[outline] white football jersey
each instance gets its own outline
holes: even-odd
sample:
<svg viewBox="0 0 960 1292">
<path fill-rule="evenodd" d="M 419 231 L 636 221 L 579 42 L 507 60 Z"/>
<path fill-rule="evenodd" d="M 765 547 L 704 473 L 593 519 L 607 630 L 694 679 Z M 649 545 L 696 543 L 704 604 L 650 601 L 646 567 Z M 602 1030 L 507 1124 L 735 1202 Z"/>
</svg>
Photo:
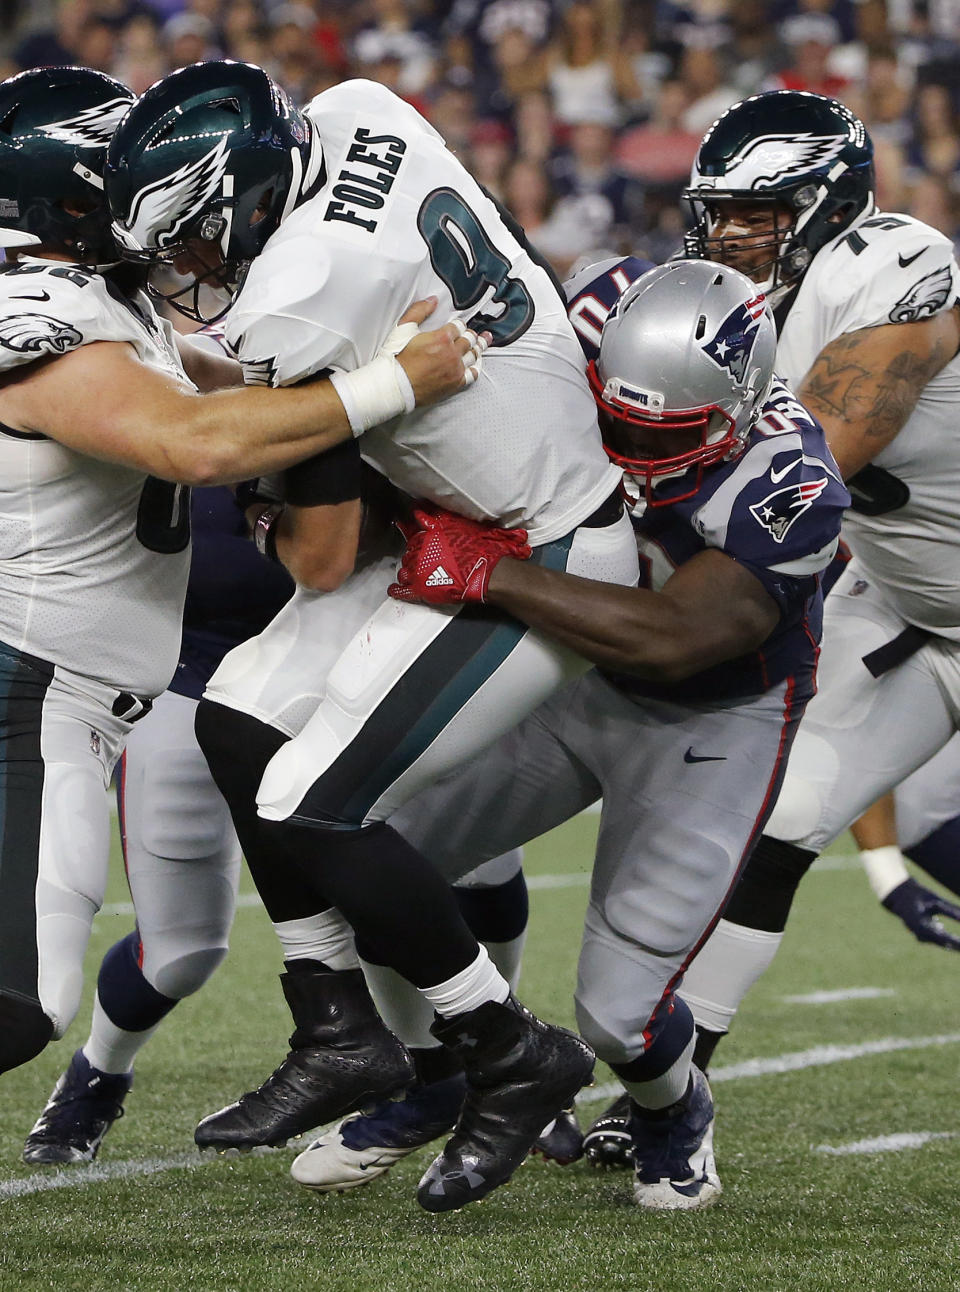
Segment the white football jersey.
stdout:
<svg viewBox="0 0 960 1292">
<path fill-rule="evenodd" d="M 848 511 L 843 531 L 868 575 L 888 592 L 888 598 L 905 621 L 960 641 L 960 357 L 955 357 L 926 385 L 911 416 L 891 443 L 872 460 L 907 486 L 911 494 L 905 505 L 876 518 Z M 960 275 L 950 241 L 936 230 L 906 215 L 874 212 L 816 254 L 782 328 L 777 355 L 777 370 L 795 390 L 824 348 L 840 336 L 860 329 L 924 319 L 955 305 L 960 287 Z"/>
<path fill-rule="evenodd" d="M 254 262 L 226 322 L 226 336 L 251 382 L 288 385 L 325 370 L 350 371 L 371 360 L 410 303 L 433 294 L 440 302 L 425 326 L 436 327 L 456 316 L 491 331 L 495 337 L 477 385 L 447 403 L 411 413 L 367 432 L 360 443 L 364 458 L 406 492 L 444 505 L 471 517 L 527 528 L 533 545 L 549 542 L 571 530 L 616 488 L 621 474 L 604 455 L 581 352 L 558 291 L 506 225 L 497 208 L 425 120 L 412 107 L 375 82 L 354 79 L 322 93 L 305 109 L 322 143 L 326 176 L 319 191 L 285 219 Z"/>
<path fill-rule="evenodd" d="M 166 687 L 176 667 L 189 559 L 189 490 L 148 478 L 142 471 L 83 455 L 43 435 L 21 433 L 0 425 L 0 642 L 140 697 L 156 695 Z M 169 325 L 159 321 L 148 298 L 140 292 L 131 302 L 99 275 L 47 262 L 7 266 L 0 274 L 0 372 L 95 341 L 126 341 L 144 363 L 189 383 L 179 361 Z"/>
</svg>

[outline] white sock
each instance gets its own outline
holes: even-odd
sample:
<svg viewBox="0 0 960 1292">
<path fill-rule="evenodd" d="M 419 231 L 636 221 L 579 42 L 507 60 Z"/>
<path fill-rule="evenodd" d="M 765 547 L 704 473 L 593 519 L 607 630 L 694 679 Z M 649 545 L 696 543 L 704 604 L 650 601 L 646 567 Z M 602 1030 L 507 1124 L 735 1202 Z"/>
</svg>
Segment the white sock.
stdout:
<svg viewBox="0 0 960 1292">
<path fill-rule="evenodd" d="M 281 922 L 275 922 L 273 926 L 282 948 L 285 960 L 312 959 L 322 962 L 334 971 L 359 968 L 360 962 L 355 949 L 353 930 L 337 909 L 332 908 L 312 916 Z"/>
<path fill-rule="evenodd" d="M 475 961 L 451 978 L 432 987 L 420 989 L 421 993 L 442 1017 L 452 1017 L 469 1011 L 488 1001 L 504 1002 L 510 993 L 509 985 L 492 962 L 485 947 L 481 946 Z"/>
<path fill-rule="evenodd" d="M 97 995 L 94 1002 L 90 1036 L 81 1048 L 91 1066 L 102 1072 L 112 1074 L 124 1074 L 131 1070 L 137 1053 L 156 1031 L 159 1023 L 142 1031 L 132 1032 L 117 1027 L 106 1014 Z"/>
<path fill-rule="evenodd" d="M 496 967 L 509 984 L 510 990 L 516 992 L 519 982 L 524 944 L 526 940 L 526 928 L 520 935 L 506 942 L 484 942 L 490 957 Z"/>
<path fill-rule="evenodd" d="M 690 1075 L 691 1061 L 696 1039 L 695 1035 L 669 1069 L 658 1077 L 644 1082 L 623 1081 L 624 1087 L 635 1101 L 643 1108 L 654 1110 L 666 1108 L 680 1100 L 686 1091 Z"/>
<path fill-rule="evenodd" d="M 782 940 L 783 933 L 756 930 L 721 919 L 712 934 L 687 971 L 678 994 L 688 1003 L 697 1024 L 718 1032 L 726 1032 L 744 996 L 770 965 Z"/>
<path fill-rule="evenodd" d="M 409 1047 L 418 1049 L 435 1048 L 440 1044 L 430 1031 L 435 1015 L 430 1001 L 402 976 L 390 968 L 360 961 L 370 992 L 379 1013 L 386 1026 Z"/>
</svg>

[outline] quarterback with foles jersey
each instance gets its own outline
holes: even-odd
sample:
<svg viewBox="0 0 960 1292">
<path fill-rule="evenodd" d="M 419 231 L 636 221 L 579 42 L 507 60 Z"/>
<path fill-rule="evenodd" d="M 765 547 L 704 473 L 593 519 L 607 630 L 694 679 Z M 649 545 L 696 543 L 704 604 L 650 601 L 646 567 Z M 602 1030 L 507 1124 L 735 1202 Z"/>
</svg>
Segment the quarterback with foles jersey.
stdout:
<svg viewBox="0 0 960 1292">
<path fill-rule="evenodd" d="M 322 595 L 301 589 L 265 632 L 226 657 L 198 709 L 198 736 L 234 816 L 245 854 L 274 872 L 311 878 L 316 960 L 283 976 L 297 1030 L 291 1056 L 261 1087 L 199 1124 L 197 1144 L 217 1148 L 272 1144 L 407 1086 L 414 1075 L 410 1057 L 379 1024 L 355 957 L 351 925 L 367 959 L 390 966 L 415 984 L 441 1016 L 434 1033 L 464 1060 L 469 1091 L 456 1136 L 422 1181 L 418 1200 L 430 1210 L 450 1210 L 480 1198 L 508 1178 L 544 1128 L 588 1078 L 593 1058 L 580 1038 L 541 1023 L 521 1007 L 462 919 L 448 885 L 385 821 L 413 793 L 477 753 L 587 663 L 501 613 L 402 605 L 390 600 L 376 561 L 357 569 L 361 456 L 399 489 L 500 528 L 500 542 L 516 546 L 515 526 L 527 530 L 536 561 L 628 585 L 638 577 L 635 544 L 617 489 L 620 474 L 603 455 L 594 406 L 561 295 L 510 223 L 415 110 L 376 82 L 351 81 L 332 87 L 299 112 L 262 70 L 246 63 L 210 62 L 182 69 L 151 88 L 127 116 L 111 143 L 107 180 L 116 236 L 130 257 L 150 264 L 172 262 L 197 288 L 185 306 L 197 316 L 201 287 L 221 291 L 227 337 L 250 382 L 289 387 L 326 371 L 353 417 L 356 453 L 318 462 L 308 490 L 286 493 L 287 512 L 267 504 L 256 520 L 266 548 L 293 513 L 312 528 L 337 515 L 335 541 L 353 534 L 354 544 Z M 435 296 L 438 318 L 455 319 L 490 336 L 491 376 L 476 381 L 461 412 L 433 418 L 412 407 L 378 431 L 366 413 L 377 398 L 358 389 L 356 371 L 387 338 L 394 302 Z M 508 1118 L 523 1086 L 530 1098 Z"/>
</svg>

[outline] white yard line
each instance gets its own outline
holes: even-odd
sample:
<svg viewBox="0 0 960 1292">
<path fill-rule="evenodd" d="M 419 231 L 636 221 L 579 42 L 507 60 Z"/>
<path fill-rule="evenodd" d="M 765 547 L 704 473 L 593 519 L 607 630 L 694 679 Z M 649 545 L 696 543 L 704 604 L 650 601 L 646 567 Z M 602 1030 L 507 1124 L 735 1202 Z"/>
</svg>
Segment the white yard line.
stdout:
<svg viewBox="0 0 960 1292">
<path fill-rule="evenodd" d="M 712 1069 L 710 1076 L 713 1084 L 748 1077 L 773 1075 L 880 1054 L 960 1043 L 960 1032 L 927 1037 L 909 1038 L 885 1038 L 855 1046 L 827 1046 Z M 185 1153 L 171 1157 L 111 1162 L 63 1170 L 50 1175 L 35 1175 L 0 1181 L 0 1202 L 48 1190 L 79 1187 L 115 1180 L 144 1177 L 175 1169 L 193 1169 L 205 1164 L 199 1154 Z M 829 1155 L 839 1155 L 893 1151 L 920 1146 L 934 1139 L 954 1137 L 949 1132 L 913 1132 L 889 1135 L 839 1146 L 817 1145 L 815 1151 Z M 592 1087 L 579 1100 L 585 1104 L 613 1098 L 623 1089 L 615 1082 Z"/>
<path fill-rule="evenodd" d="M 950 1033 L 928 1037 L 905 1038 L 889 1037 L 856 1045 L 843 1046 L 837 1045 L 817 1047 L 763 1059 L 753 1059 L 710 1069 L 710 1081 L 712 1085 L 744 1078 L 775 1075 L 887 1053 L 927 1048 L 960 1043 L 960 1033 Z M 589 1089 L 580 1098 L 581 1102 L 593 1102 L 610 1099 L 621 1093 L 622 1087 L 617 1083 L 606 1083 Z"/>
<path fill-rule="evenodd" d="M 185 1153 L 169 1158 L 153 1158 L 111 1162 L 64 1169 L 52 1174 L 39 1174 L 17 1179 L 0 1180 L 0 1201 L 45 1191 L 83 1186 L 111 1180 L 143 1177 L 174 1169 L 191 1169 L 204 1163 L 200 1154 L 196 1152 L 189 1154 Z"/>
<path fill-rule="evenodd" d="M 836 1156 L 873 1154 L 887 1152 L 897 1152 L 920 1147 L 934 1140 L 947 1139 L 956 1137 L 955 1132 L 937 1132 L 924 1131 L 897 1133 L 860 1140 L 843 1145 L 833 1146 L 824 1144 L 816 1146 L 815 1151 L 822 1154 Z"/>
<path fill-rule="evenodd" d="M 792 995 L 786 995 L 780 998 L 786 1003 L 815 1005 L 820 1004 L 830 1004 L 853 1000 L 867 1000 L 895 996 L 899 993 L 894 988 L 862 987 L 818 991 L 806 994 Z"/>
</svg>

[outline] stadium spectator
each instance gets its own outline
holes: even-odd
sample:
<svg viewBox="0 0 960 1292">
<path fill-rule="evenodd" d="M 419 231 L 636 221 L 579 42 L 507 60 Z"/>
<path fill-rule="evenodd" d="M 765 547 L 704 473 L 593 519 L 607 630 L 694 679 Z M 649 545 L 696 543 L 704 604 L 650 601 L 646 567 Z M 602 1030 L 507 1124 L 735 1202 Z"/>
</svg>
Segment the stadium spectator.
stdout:
<svg viewBox="0 0 960 1292">
<path fill-rule="evenodd" d="M 651 120 L 622 132 L 616 150 L 616 160 L 627 173 L 649 185 L 676 187 L 676 197 L 688 178 L 700 141 L 699 135 L 686 129 L 683 123 L 688 101 L 687 90 L 681 81 L 672 78 L 662 84 Z"/>
<path fill-rule="evenodd" d="M 602 115 L 616 126 L 622 118 L 622 102 L 635 100 L 640 92 L 630 61 L 618 49 L 619 31 L 616 11 L 601 11 L 601 6 L 588 0 L 574 0 L 564 14 L 559 33 L 548 52 L 548 80 L 557 119 L 561 124 L 573 124 L 587 114 Z"/>
<path fill-rule="evenodd" d="M 842 42 L 840 24 L 828 14 L 804 13 L 790 18 L 782 25 L 781 34 L 784 42 L 790 51 L 791 61 L 788 66 L 768 79 L 762 88 L 810 91 L 832 97 L 841 97 L 850 84 L 846 78 L 831 71 L 828 62 L 831 51 Z"/>
</svg>

